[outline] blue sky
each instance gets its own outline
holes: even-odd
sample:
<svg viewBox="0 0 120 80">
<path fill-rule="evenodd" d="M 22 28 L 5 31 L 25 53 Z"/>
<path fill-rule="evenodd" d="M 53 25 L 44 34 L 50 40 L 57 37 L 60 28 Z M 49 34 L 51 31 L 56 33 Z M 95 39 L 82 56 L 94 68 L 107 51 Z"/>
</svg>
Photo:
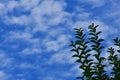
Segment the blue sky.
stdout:
<svg viewBox="0 0 120 80">
<path fill-rule="evenodd" d="M 76 80 L 75 77 L 80 75 L 82 73 L 81 72 L 78 68 L 78 64 L 74 63 L 75 59 L 74 59 L 70 57 L 74 54 L 70 52 L 71 47 L 69 47 L 70 42 L 74 37 L 74 33 L 73 28 L 76 27 L 78 28 L 81 27 L 86 30 L 89 24 L 93 23 L 100 25 L 99 30 L 103 30 L 103 35 L 102 33 L 101 37 L 105 38 L 106 43 L 104 43 L 108 46 L 112 46 L 112 39 L 116 37 L 116 36 L 120 37 L 119 31 L 120 27 L 120 1 L 118 0 L 0 0 L 0 80 Z M 107 52 L 102 55 L 107 56 Z"/>
</svg>

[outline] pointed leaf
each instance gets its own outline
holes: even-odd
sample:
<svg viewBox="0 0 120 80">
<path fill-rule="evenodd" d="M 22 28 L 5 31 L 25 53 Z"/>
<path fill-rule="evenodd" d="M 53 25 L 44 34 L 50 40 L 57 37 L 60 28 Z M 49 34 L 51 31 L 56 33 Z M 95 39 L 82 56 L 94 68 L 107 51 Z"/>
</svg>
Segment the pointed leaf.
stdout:
<svg viewBox="0 0 120 80">
<path fill-rule="evenodd" d="M 104 39 L 99 39 L 98 42 L 100 42 L 104 41 Z"/>
<path fill-rule="evenodd" d="M 79 55 L 77 54 L 75 54 L 71 57 L 79 57 Z"/>
<path fill-rule="evenodd" d="M 100 31 L 96 33 L 98 35 L 103 32 Z"/>
<path fill-rule="evenodd" d="M 81 63 L 81 59 L 77 59 L 75 62 Z"/>
</svg>

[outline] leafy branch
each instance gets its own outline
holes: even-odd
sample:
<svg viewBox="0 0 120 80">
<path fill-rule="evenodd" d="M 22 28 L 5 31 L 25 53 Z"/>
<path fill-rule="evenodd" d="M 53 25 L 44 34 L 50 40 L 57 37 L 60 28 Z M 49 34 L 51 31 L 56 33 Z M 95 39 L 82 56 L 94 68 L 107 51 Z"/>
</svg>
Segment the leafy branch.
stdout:
<svg viewBox="0 0 120 80">
<path fill-rule="evenodd" d="M 89 33 L 90 38 L 86 39 L 86 34 L 85 34 L 83 29 L 81 28 L 74 28 L 75 32 L 76 32 L 75 36 L 76 40 L 75 41 L 71 41 L 71 42 L 70 46 L 74 47 L 70 50 L 73 52 L 75 52 L 75 54 L 71 57 L 74 57 L 78 59 L 75 62 L 79 63 L 79 68 L 83 70 L 82 75 L 83 76 L 77 77 L 77 79 L 84 80 L 119 80 L 120 78 L 120 60 L 119 56 L 120 52 L 120 40 L 117 36 L 114 40 L 113 38 L 114 44 L 114 46 L 118 47 L 117 51 L 114 47 L 112 47 L 108 48 L 107 52 L 109 53 L 108 58 L 103 57 L 100 55 L 105 53 L 102 53 L 104 46 L 103 47 L 101 43 L 105 40 L 99 37 L 99 35 L 103 32 L 101 31 L 97 31 L 97 29 L 99 26 L 100 25 L 95 25 L 92 23 L 89 27 L 88 25 Z M 110 73 L 112 76 L 112 77 L 108 75 L 106 69 L 105 71 L 105 67 L 107 67 L 107 64 L 103 64 L 105 61 L 106 59 L 109 63 L 108 67 L 109 66 L 112 66 L 112 72 Z"/>
<path fill-rule="evenodd" d="M 79 80 L 79 78 L 83 80 L 86 78 L 89 80 L 93 79 L 92 78 L 93 72 L 92 68 L 93 70 L 92 66 L 93 62 L 92 61 L 94 60 L 88 58 L 92 55 L 89 53 L 91 50 L 92 49 L 88 49 L 88 43 L 90 42 L 85 41 L 85 34 L 84 34 L 82 29 L 81 28 L 79 29 L 75 28 L 74 31 L 75 29 L 76 33 L 75 35 L 77 36 L 75 36 L 77 39 L 75 42 L 71 41 L 71 45 L 69 46 L 73 46 L 73 49 L 70 51 L 73 51 L 77 53 L 75 54 L 71 57 L 75 57 L 79 58 L 75 61 L 79 63 L 80 63 L 80 67 L 83 71 L 82 75 L 83 74 L 81 77 L 77 77 Z"/>
</svg>

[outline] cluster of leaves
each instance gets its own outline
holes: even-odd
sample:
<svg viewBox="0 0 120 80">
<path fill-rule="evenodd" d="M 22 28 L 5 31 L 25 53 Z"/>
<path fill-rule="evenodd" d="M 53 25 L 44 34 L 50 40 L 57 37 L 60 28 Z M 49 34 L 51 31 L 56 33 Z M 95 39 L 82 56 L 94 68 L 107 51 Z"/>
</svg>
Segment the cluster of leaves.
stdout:
<svg viewBox="0 0 120 80">
<path fill-rule="evenodd" d="M 108 51 L 110 54 L 108 58 L 110 66 L 111 65 L 113 65 L 112 72 L 110 73 L 114 75 L 113 79 L 114 77 L 114 80 L 119 80 L 120 78 L 120 60 L 119 56 L 120 52 L 120 39 L 116 38 L 117 39 L 113 39 L 115 44 L 113 44 L 119 48 L 117 51 L 118 54 L 116 54 L 116 50 L 112 47 L 108 48 Z"/>
<path fill-rule="evenodd" d="M 104 48 L 101 43 L 105 40 L 101 38 L 98 36 L 102 33 L 101 31 L 97 31 L 97 29 L 98 25 L 94 25 L 93 23 L 89 26 L 88 26 L 90 38 L 86 40 L 86 34 L 84 34 L 84 30 L 81 28 L 77 29 L 79 28 L 74 28 L 74 29 L 76 33 L 75 35 L 76 41 L 71 41 L 70 47 L 71 46 L 74 48 L 70 50 L 73 52 L 75 52 L 75 54 L 71 57 L 75 57 L 77 58 L 76 62 L 78 62 L 80 66 L 79 68 L 83 70 L 82 75 L 83 76 L 77 77 L 77 78 L 81 80 L 119 80 L 120 78 L 120 61 L 119 56 L 120 52 L 120 39 L 118 37 L 114 39 L 113 38 L 114 44 L 115 47 L 116 45 L 119 49 L 118 50 L 114 50 L 116 49 L 112 47 L 108 48 L 107 52 L 109 52 L 109 54 L 108 58 L 102 57 L 101 54 L 103 54 L 102 51 L 103 47 Z M 107 74 L 107 70 L 106 72 L 105 67 L 109 67 L 107 66 L 113 66 L 112 68 L 112 72 L 110 74 L 113 76 L 108 76 Z M 105 64 L 104 65 L 104 61 L 106 61 L 106 59 L 109 63 L 109 65 Z"/>
</svg>

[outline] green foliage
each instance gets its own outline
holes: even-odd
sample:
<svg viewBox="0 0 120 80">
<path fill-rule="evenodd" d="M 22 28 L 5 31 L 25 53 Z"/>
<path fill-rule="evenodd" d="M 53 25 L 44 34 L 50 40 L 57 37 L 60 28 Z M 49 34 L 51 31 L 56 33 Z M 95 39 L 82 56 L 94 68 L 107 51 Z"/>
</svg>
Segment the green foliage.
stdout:
<svg viewBox="0 0 120 80">
<path fill-rule="evenodd" d="M 78 59 L 75 62 L 79 63 L 79 68 L 83 70 L 82 75 L 83 76 L 77 77 L 77 79 L 84 80 L 119 80 L 120 78 L 120 60 L 119 56 L 120 52 L 120 40 L 117 36 L 114 40 L 113 38 L 114 44 L 114 46 L 118 47 L 118 50 L 116 50 L 116 49 L 112 47 L 108 48 L 107 52 L 109 53 L 108 58 L 103 57 L 101 56 L 104 46 L 103 47 L 101 43 L 105 40 L 99 37 L 99 35 L 103 32 L 101 31 L 97 31 L 98 25 L 94 25 L 93 22 L 89 27 L 88 25 L 89 33 L 90 38 L 86 39 L 86 34 L 85 34 L 83 29 L 81 28 L 77 29 L 79 28 L 74 28 L 75 32 L 76 32 L 75 36 L 76 40 L 75 41 L 71 41 L 70 47 L 71 46 L 74 48 L 70 50 L 73 52 L 75 52 L 75 54 L 71 57 L 75 57 Z M 107 67 L 110 66 L 112 67 L 112 72 L 110 73 L 112 76 L 112 77 L 107 75 L 107 70 L 106 72 L 105 67 Z M 107 60 L 109 63 L 109 65 L 103 63 Z"/>
<path fill-rule="evenodd" d="M 109 64 L 110 64 L 114 66 L 112 69 L 111 75 L 112 73 L 114 75 L 114 79 L 117 80 L 119 80 L 120 78 L 120 62 L 119 55 L 118 55 L 120 52 L 120 38 L 119 40 L 117 36 L 114 40 L 113 38 L 115 44 L 113 44 L 119 48 L 118 51 L 117 49 L 118 54 L 115 54 L 115 49 L 111 47 L 112 48 L 108 48 L 108 52 L 110 53 L 109 58 L 108 56 Z"/>
</svg>

